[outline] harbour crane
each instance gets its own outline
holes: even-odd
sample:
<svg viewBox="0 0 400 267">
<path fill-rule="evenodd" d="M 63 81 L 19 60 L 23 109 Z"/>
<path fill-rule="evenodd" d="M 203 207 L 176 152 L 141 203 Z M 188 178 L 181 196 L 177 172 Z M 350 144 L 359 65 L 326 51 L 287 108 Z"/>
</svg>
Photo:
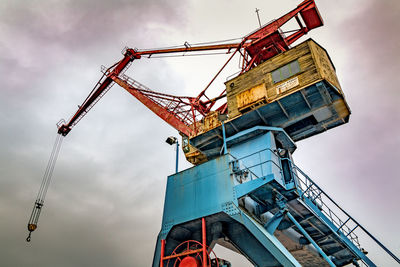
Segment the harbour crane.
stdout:
<svg viewBox="0 0 400 267">
<path fill-rule="evenodd" d="M 294 42 L 312 30 L 324 24 L 314 0 L 304 0 L 295 9 L 239 39 L 219 42 L 196 44 L 185 42 L 183 46 L 155 49 L 124 48 L 123 58 L 108 68 L 102 68 L 103 75 L 69 121 L 59 121 L 57 136 L 28 224 L 28 243 L 37 224 L 61 145 L 61 141 L 108 91 L 114 84 L 118 84 L 158 116 L 178 131 L 183 140 L 182 147 L 187 160 L 196 166 L 174 174 L 168 177 L 162 225 L 156 244 L 152 267 L 231 267 L 229 261 L 217 257 L 212 248 L 217 244 L 244 255 L 254 266 L 343 266 L 352 263 L 358 267 L 359 260 L 368 266 L 376 266 L 366 255 L 355 232 L 361 230 L 374 241 L 399 264 L 400 260 L 341 207 L 294 163 L 292 155 L 297 147 L 295 142 L 318 134 L 348 122 L 351 113 L 336 75 L 335 68 L 326 50 L 311 38 L 293 47 Z M 195 53 L 200 54 L 207 51 L 221 51 L 230 56 L 221 68 L 197 96 L 179 96 L 154 91 L 124 73 L 132 63 L 144 57 L 152 58 L 158 55 Z M 239 55 L 241 64 L 237 75 L 226 81 L 224 89 L 212 97 L 208 94 L 210 86 L 235 55 Z M 298 28 L 284 32 L 281 27 L 291 20 L 296 20 Z"/>
</svg>

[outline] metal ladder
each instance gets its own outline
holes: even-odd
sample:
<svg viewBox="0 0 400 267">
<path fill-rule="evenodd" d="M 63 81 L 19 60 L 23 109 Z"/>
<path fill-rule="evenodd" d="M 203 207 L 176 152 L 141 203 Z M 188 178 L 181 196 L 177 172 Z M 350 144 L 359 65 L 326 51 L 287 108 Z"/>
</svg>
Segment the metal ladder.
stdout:
<svg viewBox="0 0 400 267">
<path fill-rule="evenodd" d="M 395 255 L 358 222 L 342 208 L 327 194 L 306 174 L 298 167 L 292 163 L 292 172 L 295 177 L 295 181 L 299 192 L 300 198 L 304 199 L 305 196 L 312 201 L 320 210 L 337 228 L 335 231 L 337 233 L 341 232 L 345 236 L 359 249 L 363 251 L 359 242 L 358 237 L 354 231 L 358 228 L 360 229 L 375 242 L 400 265 L 400 259 Z"/>
</svg>

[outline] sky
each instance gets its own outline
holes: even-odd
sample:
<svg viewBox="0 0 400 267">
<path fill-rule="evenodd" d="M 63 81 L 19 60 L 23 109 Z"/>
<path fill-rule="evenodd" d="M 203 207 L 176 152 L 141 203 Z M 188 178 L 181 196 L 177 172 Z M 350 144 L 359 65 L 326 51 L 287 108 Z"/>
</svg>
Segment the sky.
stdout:
<svg viewBox="0 0 400 267">
<path fill-rule="evenodd" d="M 294 8 L 300 1 L 291 0 L 273 1 L 199 1 L 127 0 L 105 1 L 44 0 L 40 1 L 4 0 L 0 3 L 0 122 L 0 266 L 61 266 L 150 266 L 156 239 L 161 226 L 166 177 L 174 172 L 175 150 L 163 141 L 177 132 L 148 110 L 121 88 L 114 86 L 64 140 L 38 228 L 33 234 L 31 243 L 25 242 L 27 231 L 26 226 L 56 135 L 56 123 L 62 118 L 69 119 L 100 77 L 100 65 L 110 66 L 122 57 L 121 50 L 125 47 L 152 48 L 242 37 L 259 26 L 254 8 L 260 9 L 260 20 L 265 23 Z M 314 137 L 298 142 L 298 149 L 293 155 L 295 162 L 350 214 L 399 257 L 400 251 L 400 233 L 398 229 L 400 194 L 400 184 L 398 170 L 400 139 L 399 85 L 400 81 L 400 37 L 397 33 L 399 26 L 400 2 L 387 0 L 320 1 L 316 2 L 325 23 L 324 27 L 313 30 L 309 35 L 328 51 L 335 65 L 340 82 L 352 112 L 350 123 Z M 173 94 L 194 96 L 204 88 L 226 59 L 226 55 L 207 57 L 188 57 L 161 59 L 141 59 L 133 63 L 127 74 L 156 90 Z M 361 245 L 369 252 L 368 256 L 379 266 L 395 266 L 395 262 L 364 235 L 360 234 Z M 251 266 L 243 258 L 219 248 L 216 254 L 230 260 L 234 266 Z M 235 72 L 237 67 L 234 63 L 215 83 L 214 91 L 223 88 L 226 77 Z M 180 170 L 190 167 L 180 152 Z"/>
</svg>

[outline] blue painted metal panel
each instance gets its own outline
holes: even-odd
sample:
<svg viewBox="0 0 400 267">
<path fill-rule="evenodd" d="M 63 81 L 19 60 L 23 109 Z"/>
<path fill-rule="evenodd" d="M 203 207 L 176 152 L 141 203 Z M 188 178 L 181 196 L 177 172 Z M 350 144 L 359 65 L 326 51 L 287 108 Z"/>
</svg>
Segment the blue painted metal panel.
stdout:
<svg viewBox="0 0 400 267">
<path fill-rule="evenodd" d="M 264 150 L 268 148 L 276 149 L 276 147 L 271 147 L 271 142 L 272 134 L 269 132 L 265 134 L 257 136 L 250 140 L 241 143 L 229 149 L 230 154 L 236 158 L 241 160 L 245 166 L 251 170 L 257 177 L 262 177 L 270 173 L 272 168 L 272 162 L 268 162 L 268 160 L 271 161 L 271 152 L 267 150 L 263 153 L 259 153 L 251 154 L 255 152 Z"/>
<path fill-rule="evenodd" d="M 267 184 L 268 184 L 276 178 L 273 174 L 268 174 L 270 175 L 264 176 L 264 177 L 252 180 L 245 183 L 241 183 L 235 186 L 234 189 L 237 198 L 240 198 L 258 189 Z"/>
<path fill-rule="evenodd" d="M 240 143 L 230 148 L 229 149 L 230 154 L 234 157 L 242 162 L 244 166 L 250 170 L 253 174 L 260 178 L 271 174 L 274 175 L 275 179 L 281 183 L 283 181 L 279 166 L 280 162 L 278 156 L 272 151 L 276 150 L 275 140 L 272 132 L 267 132 Z"/>
<path fill-rule="evenodd" d="M 234 197 L 233 184 L 230 174 L 229 162 L 231 157 L 227 154 L 216 159 L 186 170 L 168 177 L 166 194 L 164 207 L 163 224 L 162 232 L 167 233 L 172 226 L 185 222 L 220 212 L 223 210 L 223 204 L 230 202 L 237 204 L 237 198 Z"/>
</svg>

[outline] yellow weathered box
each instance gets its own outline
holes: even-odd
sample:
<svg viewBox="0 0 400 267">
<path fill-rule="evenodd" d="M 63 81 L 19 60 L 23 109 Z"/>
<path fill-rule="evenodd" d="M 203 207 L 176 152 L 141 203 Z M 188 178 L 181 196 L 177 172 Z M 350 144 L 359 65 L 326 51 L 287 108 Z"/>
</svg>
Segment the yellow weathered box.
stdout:
<svg viewBox="0 0 400 267">
<path fill-rule="evenodd" d="M 265 101 L 267 96 L 267 90 L 265 84 L 266 83 L 263 83 L 240 93 L 236 95 L 237 105 L 239 110 L 253 104 L 260 103 Z"/>
<path fill-rule="evenodd" d="M 285 52 L 275 56 L 249 71 L 234 78 L 226 82 L 226 86 L 229 118 L 231 119 L 236 117 L 247 111 L 259 106 L 267 104 L 277 100 L 287 95 L 323 80 L 327 81 L 334 86 L 341 92 L 341 88 L 337 78 L 334 66 L 329 57 L 325 49 L 311 39 L 300 44 Z"/>
</svg>

